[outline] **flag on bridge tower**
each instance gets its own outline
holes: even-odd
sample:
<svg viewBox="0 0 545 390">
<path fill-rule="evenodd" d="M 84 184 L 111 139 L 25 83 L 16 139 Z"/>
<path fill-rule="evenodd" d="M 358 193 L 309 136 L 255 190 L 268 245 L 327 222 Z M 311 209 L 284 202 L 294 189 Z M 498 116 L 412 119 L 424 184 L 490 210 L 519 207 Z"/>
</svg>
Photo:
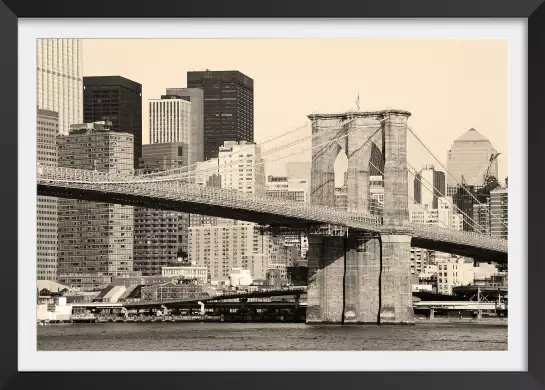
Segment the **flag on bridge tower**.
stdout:
<svg viewBox="0 0 545 390">
<path fill-rule="evenodd" d="M 355 104 L 356 103 L 357 109 L 359 112 L 360 107 L 360 103 L 359 105 L 360 100 L 359 93 L 358 94 Z"/>
</svg>

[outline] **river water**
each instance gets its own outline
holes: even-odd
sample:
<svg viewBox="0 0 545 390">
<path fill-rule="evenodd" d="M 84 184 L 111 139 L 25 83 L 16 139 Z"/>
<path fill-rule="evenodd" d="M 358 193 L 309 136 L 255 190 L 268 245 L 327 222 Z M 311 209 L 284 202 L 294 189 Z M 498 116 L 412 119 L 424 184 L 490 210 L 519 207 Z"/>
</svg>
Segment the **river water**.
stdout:
<svg viewBox="0 0 545 390">
<path fill-rule="evenodd" d="M 354 351 L 369 350 L 444 350 L 470 350 L 474 351 L 491 350 L 507 350 L 507 326 L 490 324 L 428 323 L 418 323 L 413 326 L 349 326 L 292 324 L 272 323 L 268 324 L 258 323 L 106 323 L 102 324 L 72 324 L 41 326 L 37 328 L 38 337 L 37 342 L 38 350 L 93 351 L 164 351 L 171 350 L 186 351 L 191 350 L 196 351 L 289 350 L 350 350 Z"/>
</svg>

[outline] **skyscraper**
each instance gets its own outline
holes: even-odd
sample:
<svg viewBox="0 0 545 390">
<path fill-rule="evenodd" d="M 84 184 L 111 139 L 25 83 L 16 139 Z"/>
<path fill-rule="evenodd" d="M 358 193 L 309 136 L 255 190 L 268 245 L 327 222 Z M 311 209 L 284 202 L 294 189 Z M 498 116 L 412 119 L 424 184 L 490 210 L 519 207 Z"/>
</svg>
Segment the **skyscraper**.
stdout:
<svg viewBox="0 0 545 390">
<path fill-rule="evenodd" d="M 199 88 L 167 88 L 166 93 L 167 96 L 174 96 L 189 100 L 191 103 L 191 125 L 189 139 L 188 143 L 189 147 L 189 157 L 188 164 L 191 166 L 198 162 L 204 161 L 204 91 Z"/>
<path fill-rule="evenodd" d="M 174 96 L 162 96 L 161 99 L 149 99 L 149 132 L 150 144 L 181 142 L 190 147 L 189 142 L 191 123 L 191 102 L 180 97 Z"/>
<path fill-rule="evenodd" d="M 421 171 L 414 177 L 414 198 L 416 202 L 431 209 L 438 209 L 438 198 L 445 196 L 445 173 L 440 171 L 436 171 L 433 165 L 424 165 Z"/>
<path fill-rule="evenodd" d="M 58 113 L 58 133 L 68 135 L 70 124 L 81 123 L 83 118 L 82 107 L 83 98 L 82 63 L 82 43 L 80 39 L 37 39 L 37 103 L 38 109 L 53 111 Z"/>
<path fill-rule="evenodd" d="M 219 147 L 226 141 L 232 141 L 236 142 L 243 141 L 254 142 L 254 123 L 253 90 L 254 86 L 253 79 L 238 71 L 196 71 L 187 73 L 187 88 L 201 88 L 204 92 L 204 161 L 218 156 Z"/>
<path fill-rule="evenodd" d="M 490 163 L 489 175 L 498 178 L 498 162 L 496 158 L 491 164 L 490 161 L 491 157 L 497 154 L 490 141 L 481 134 L 472 128 L 466 132 L 454 141 L 451 148 L 448 152 L 447 170 L 453 175 L 448 175 L 447 180 L 447 195 L 452 196 L 456 191 L 457 184 L 463 182 L 468 185 L 483 186 L 485 183 L 485 176 Z"/>
<path fill-rule="evenodd" d="M 59 220 L 58 225 L 59 233 L 58 260 L 59 282 L 70 285 L 78 280 L 73 275 L 85 276 L 112 275 L 116 276 L 133 270 L 133 207 L 123 205 L 84 201 L 72 199 L 60 199 L 59 204 Z M 127 174 L 133 174 L 133 136 L 130 134 L 110 131 L 111 123 L 106 122 L 72 125 L 69 136 L 59 136 L 59 166 L 81 169 L 94 170 L 101 172 Z M 93 288 L 94 284 L 87 286 L 77 285 L 81 288 Z"/>
<path fill-rule="evenodd" d="M 37 199 L 37 280 L 57 280 L 57 269 L 58 217 L 57 213 L 58 199 L 54 197 L 38 196 Z M 43 166 L 58 166 L 57 140 L 58 130 L 58 114 L 55 112 L 37 109 L 37 163 Z"/>
<path fill-rule="evenodd" d="M 133 168 L 137 168 L 139 160 L 142 154 L 142 85 L 136 82 L 120 76 L 94 76 L 83 78 L 83 119 L 85 123 L 90 123 L 100 121 L 111 121 L 113 132 L 127 133 L 133 135 L 134 143 L 133 147 L 134 153 L 134 159 Z"/>
<path fill-rule="evenodd" d="M 82 101 L 83 86 L 82 75 L 82 43 L 80 39 L 37 39 L 37 163 L 50 166 L 58 164 L 58 158 L 56 140 L 58 134 L 68 134 L 70 124 L 81 123 L 83 118 Z M 57 246 L 58 242 L 57 223 L 57 198 L 37 196 L 37 280 L 57 280 Z"/>
</svg>

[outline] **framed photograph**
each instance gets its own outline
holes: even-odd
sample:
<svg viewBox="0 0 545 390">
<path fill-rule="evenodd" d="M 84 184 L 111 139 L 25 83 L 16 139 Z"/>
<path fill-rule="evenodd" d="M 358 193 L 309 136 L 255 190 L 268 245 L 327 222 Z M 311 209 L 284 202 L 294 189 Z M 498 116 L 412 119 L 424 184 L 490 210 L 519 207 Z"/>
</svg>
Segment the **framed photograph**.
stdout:
<svg viewBox="0 0 545 390">
<path fill-rule="evenodd" d="M 544 105 L 545 9 L 540 0 L 439 3 L 431 1 L 257 3 L 253 2 L 185 4 L 178 2 L 83 2 L 2 1 L 0 7 L 3 140 L 0 158 L 4 160 L 4 282 L 0 285 L 5 301 L 1 351 L 0 388 L 130 388 L 253 385 L 333 387 L 344 383 L 391 389 L 421 387 L 424 382 L 445 388 L 545 388 L 544 320 L 538 279 L 545 275 L 537 246 L 543 213 L 539 203 L 545 195 L 539 180 L 543 139 L 540 114 Z"/>
</svg>

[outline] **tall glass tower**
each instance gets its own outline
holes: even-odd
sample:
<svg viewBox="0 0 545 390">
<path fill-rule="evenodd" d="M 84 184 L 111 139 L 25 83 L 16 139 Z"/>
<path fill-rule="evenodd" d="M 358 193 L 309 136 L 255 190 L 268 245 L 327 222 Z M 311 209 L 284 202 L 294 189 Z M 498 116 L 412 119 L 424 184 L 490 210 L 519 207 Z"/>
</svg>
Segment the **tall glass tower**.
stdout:
<svg viewBox="0 0 545 390">
<path fill-rule="evenodd" d="M 447 195 L 451 196 L 455 193 L 458 183 L 462 183 L 479 187 L 484 186 L 485 177 L 491 157 L 497 154 L 490 141 L 476 130 L 472 128 L 455 140 L 451 148 L 448 152 L 447 168 L 451 175 L 447 175 Z M 496 158 L 491 164 L 488 172 L 489 176 L 493 176 L 498 180 L 498 162 Z"/>
<path fill-rule="evenodd" d="M 81 39 L 61 39 L 37 39 L 37 103 L 38 109 L 58 112 L 59 134 L 68 135 L 70 124 L 83 123 L 83 90 L 82 67 L 82 44 Z"/>
</svg>

